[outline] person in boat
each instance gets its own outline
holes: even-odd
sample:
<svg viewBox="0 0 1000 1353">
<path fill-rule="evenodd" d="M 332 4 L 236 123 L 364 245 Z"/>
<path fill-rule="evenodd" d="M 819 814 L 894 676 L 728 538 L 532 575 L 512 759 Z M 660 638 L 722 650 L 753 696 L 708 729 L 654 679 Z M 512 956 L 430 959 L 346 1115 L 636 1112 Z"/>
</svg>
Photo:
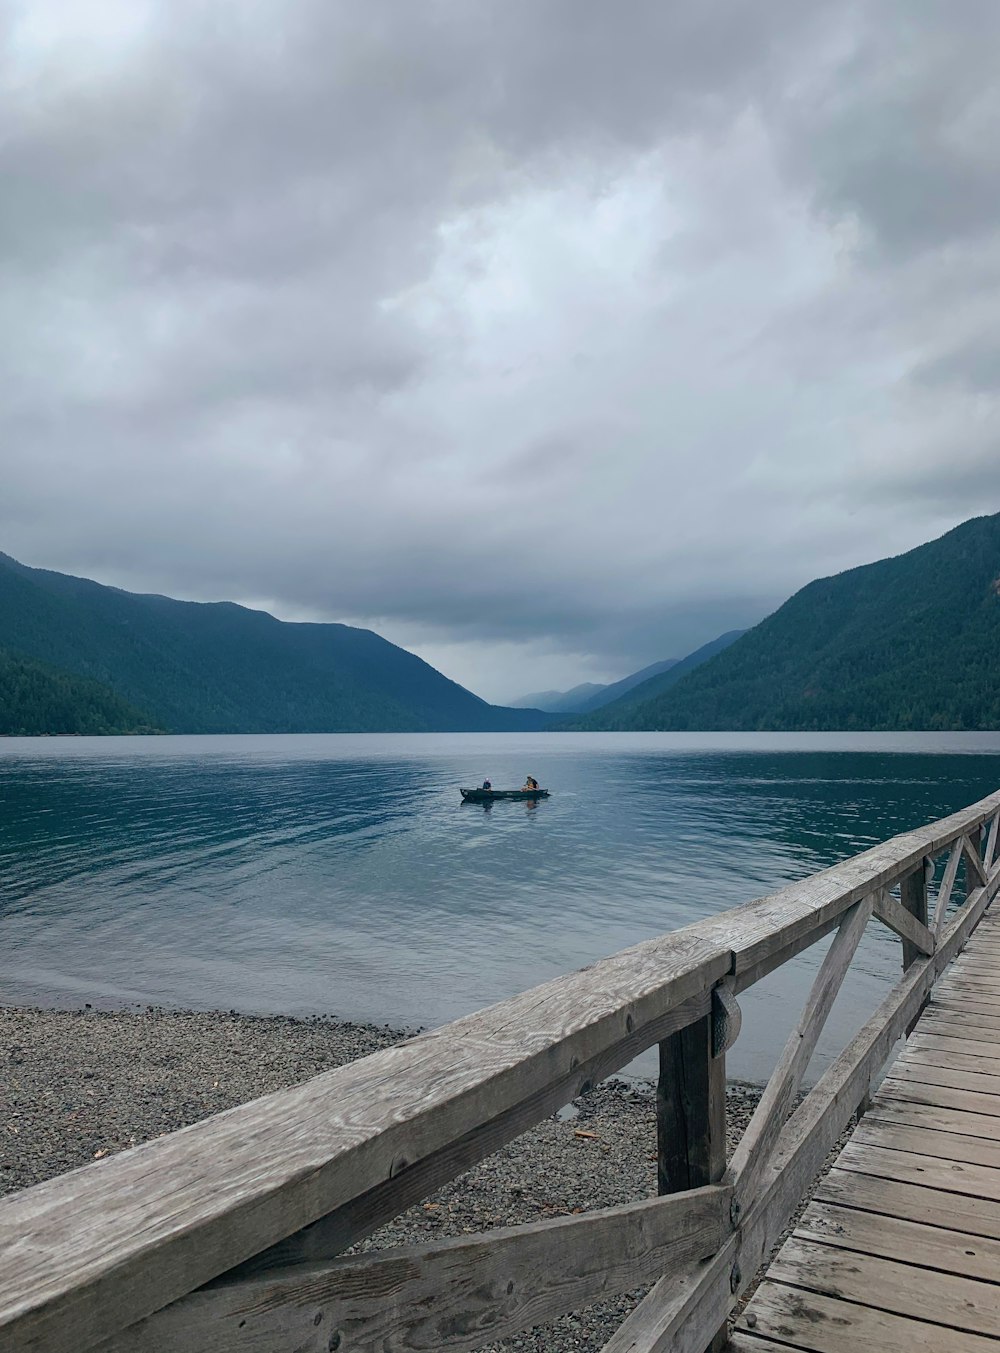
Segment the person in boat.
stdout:
<svg viewBox="0 0 1000 1353">
<path fill-rule="evenodd" d="M 489 791 L 493 788 L 490 780 L 491 779 L 487 778 L 483 780 L 482 789 L 485 791 Z"/>
<path fill-rule="evenodd" d="M 526 782 L 522 788 L 522 792 L 528 792 L 537 790 L 539 786 L 537 780 L 530 775 L 526 777 Z"/>
</svg>

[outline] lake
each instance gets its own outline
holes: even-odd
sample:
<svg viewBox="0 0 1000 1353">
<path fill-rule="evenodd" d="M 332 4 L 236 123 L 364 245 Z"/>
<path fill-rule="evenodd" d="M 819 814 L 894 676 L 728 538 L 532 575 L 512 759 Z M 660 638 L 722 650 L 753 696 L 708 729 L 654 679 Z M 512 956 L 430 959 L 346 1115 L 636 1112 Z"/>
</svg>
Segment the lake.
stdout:
<svg viewBox="0 0 1000 1353">
<path fill-rule="evenodd" d="M 605 734 L 236 736 L 97 739 L 0 739 L 0 1001 L 65 1006 L 146 1004 L 337 1016 L 410 1027 L 434 1026 L 629 945 L 753 898 L 980 798 L 1000 786 L 1000 734 Z M 729 1056 L 730 1074 L 763 1079 L 797 1014 L 824 946 L 817 947 L 742 997 L 745 1030 Z M 899 974 L 899 941 L 872 924 L 813 1067 L 823 1065 Z M 461 804 L 458 785 L 519 785 L 530 773 L 553 793 L 540 803 Z"/>
</svg>

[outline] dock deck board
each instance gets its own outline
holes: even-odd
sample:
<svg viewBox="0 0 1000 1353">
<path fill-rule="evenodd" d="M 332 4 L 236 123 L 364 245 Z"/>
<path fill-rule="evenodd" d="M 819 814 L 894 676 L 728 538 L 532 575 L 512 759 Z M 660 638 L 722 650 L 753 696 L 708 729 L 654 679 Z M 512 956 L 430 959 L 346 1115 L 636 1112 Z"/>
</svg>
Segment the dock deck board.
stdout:
<svg viewBox="0 0 1000 1353">
<path fill-rule="evenodd" d="M 909 1040 L 792 1234 L 772 1262 L 762 1283 L 739 1319 L 729 1345 L 735 1353 L 801 1350 L 805 1353 L 855 1353 L 863 1346 L 891 1353 L 1000 1353 L 1000 914 L 987 913 L 967 947 L 937 985 Z"/>
</svg>

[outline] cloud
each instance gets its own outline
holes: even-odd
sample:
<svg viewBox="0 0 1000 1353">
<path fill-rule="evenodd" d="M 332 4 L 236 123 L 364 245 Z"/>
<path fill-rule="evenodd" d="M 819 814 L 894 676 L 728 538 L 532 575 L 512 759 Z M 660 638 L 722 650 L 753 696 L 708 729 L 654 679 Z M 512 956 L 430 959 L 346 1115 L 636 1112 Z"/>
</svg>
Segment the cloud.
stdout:
<svg viewBox="0 0 1000 1353">
<path fill-rule="evenodd" d="M 683 8 L 642 0 L 624 11 L 589 0 L 485 0 L 484 4 L 268 3 L 221 12 L 195 0 L 9 3 L 0 63 L 0 457 L 0 547 L 26 561 L 180 595 L 258 600 L 284 614 L 371 623 L 490 696 L 513 695 L 526 660 L 535 687 L 617 675 L 751 622 L 810 578 L 906 548 L 976 512 L 998 508 L 995 291 L 1000 265 L 992 55 L 1000 23 L 995 7 L 776 1 L 763 8 L 734 0 Z"/>
</svg>

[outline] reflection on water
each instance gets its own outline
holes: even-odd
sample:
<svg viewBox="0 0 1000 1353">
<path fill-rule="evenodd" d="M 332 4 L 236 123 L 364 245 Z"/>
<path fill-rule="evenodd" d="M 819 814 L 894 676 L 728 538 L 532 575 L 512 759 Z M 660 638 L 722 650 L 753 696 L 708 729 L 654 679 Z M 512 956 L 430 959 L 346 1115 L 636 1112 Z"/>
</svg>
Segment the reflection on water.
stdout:
<svg viewBox="0 0 1000 1353">
<path fill-rule="evenodd" d="M 745 901 L 986 795 L 1000 784 L 1000 735 L 419 735 L 0 741 L 0 992 L 5 1000 L 149 1002 L 298 1013 L 322 1012 L 411 1026 L 436 1024 L 653 935 Z M 808 954 L 743 999 L 748 1017 L 730 1065 L 736 1074 L 762 1075 L 773 1060 L 820 955 Z M 898 970 L 899 944 L 871 926 L 823 1048 L 857 1024 Z M 458 784 L 519 785 L 529 770 L 554 792 L 549 800 L 462 805 Z"/>
</svg>

